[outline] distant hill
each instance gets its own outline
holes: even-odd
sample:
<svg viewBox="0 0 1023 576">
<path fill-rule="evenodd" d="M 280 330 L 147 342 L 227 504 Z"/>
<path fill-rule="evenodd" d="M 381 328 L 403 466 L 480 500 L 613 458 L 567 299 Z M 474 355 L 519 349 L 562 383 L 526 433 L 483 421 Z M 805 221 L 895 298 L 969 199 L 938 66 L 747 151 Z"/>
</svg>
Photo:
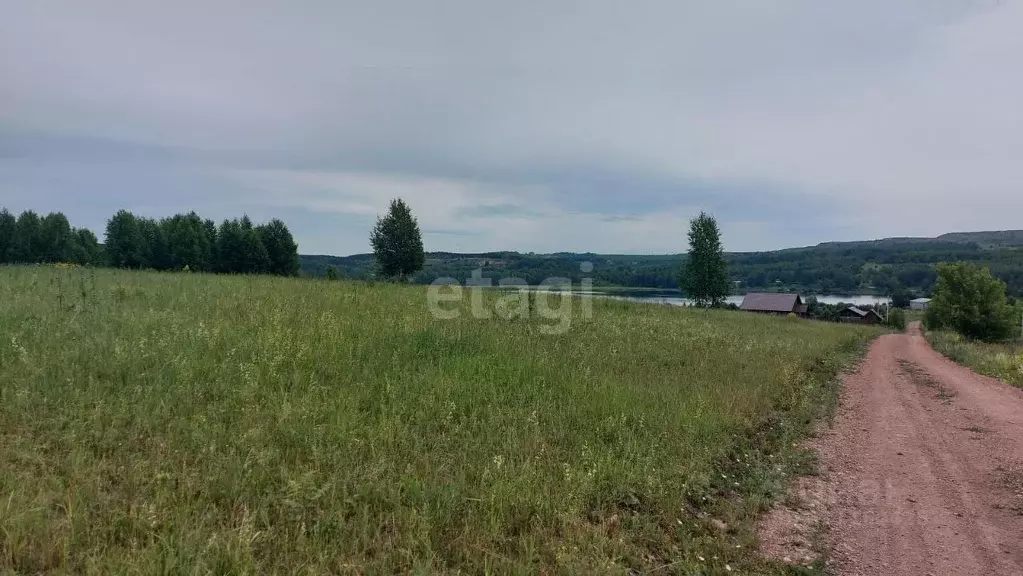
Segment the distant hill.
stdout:
<svg viewBox="0 0 1023 576">
<path fill-rule="evenodd" d="M 967 244 L 974 243 L 985 249 L 1000 247 L 1023 247 L 1023 230 L 961 232 L 947 233 L 933 238 L 921 237 L 895 237 L 873 240 L 837 242 L 824 242 L 815 247 L 853 247 L 867 245 L 887 246 L 906 245 L 916 245 L 930 243 L 952 243 Z"/>
<path fill-rule="evenodd" d="M 965 232 L 947 233 L 937 237 L 938 241 L 974 243 L 986 248 L 1001 247 L 1018 247 L 1023 246 L 1023 230 L 1007 230 L 1005 231 Z"/>
<path fill-rule="evenodd" d="M 902 286 L 919 295 L 929 294 L 935 278 L 934 265 L 940 262 L 964 260 L 989 267 L 993 273 L 1007 283 L 1011 295 L 1023 297 L 1023 230 L 948 233 L 934 238 L 901 237 L 849 242 L 827 242 L 812 246 L 762 252 L 728 253 L 729 270 L 739 292 L 754 290 L 797 291 L 810 294 L 886 293 L 894 286 Z M 478 269 L 486 279 L 519 278 L 533 285 L 553 277 L 567 278 L 577 283 L 584 277 L 592 278 L 595 285 L 641 288 L 677 289 L 677 276 L 684 254 L 639 255 L 580 253 L 539 254 L 498 251 L 478 253 L 431 252 L 427 254 L 427 265 L 415 278 L 415 282 L 428 283 L 446 276 L 464 282 Z M 328 266 L 333 266 L 348 278 L 370 278 L 374 275 L 372 254 L 357 254 L 352 256 L 306 255 L 301 256 L 303 274 L 314 276 L 324 275 Z M 582 265 L 587 262 L 593 265 L 592 271 L 584 274 Z"/>
</svg>

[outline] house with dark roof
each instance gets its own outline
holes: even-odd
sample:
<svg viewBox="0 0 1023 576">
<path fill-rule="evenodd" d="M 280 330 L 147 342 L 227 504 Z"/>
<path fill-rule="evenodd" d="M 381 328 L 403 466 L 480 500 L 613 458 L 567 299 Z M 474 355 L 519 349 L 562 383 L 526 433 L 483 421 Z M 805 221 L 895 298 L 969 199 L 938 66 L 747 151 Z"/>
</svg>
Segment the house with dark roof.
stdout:
<svg viewBox="0 0 1023 576">
<path fill-rule="evenodd" d="M 850 306 L 839 312 L 839 321 L 846 322 L 868 324 L 876 324 L 883 323 L 883 318 L 875 311 L 871 309 L 864 310 L 854 306 Z"/>
<path fill-rule="evenodd" d="M 744 298 L 739 310 L 763 313 L 776 314 L 794 314 L 805 317 L 808 309 L 798 294 L 766 293 L 747 293 Z"/>
</svg>

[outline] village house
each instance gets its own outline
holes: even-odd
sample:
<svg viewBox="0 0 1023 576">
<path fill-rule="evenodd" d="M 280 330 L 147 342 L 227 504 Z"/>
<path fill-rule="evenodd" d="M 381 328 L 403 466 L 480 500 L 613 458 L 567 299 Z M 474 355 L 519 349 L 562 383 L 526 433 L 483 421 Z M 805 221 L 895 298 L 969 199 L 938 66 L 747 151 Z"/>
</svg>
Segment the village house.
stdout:
<svg viewBox="0 0 1023 576">
<path fill-rule="evenodd" d="M 839 312 L 839 320 L 843 322 L 867 324 L 876 324 L 883 323 L 883 318 L 875 311 L 871 309 L 865 310 L 854 306 L 850 306 Z"/>
<path fill-rule="evenodd" d="M 749 293 L 744 296 L 740 309 L 746 311 L 774 314 L 795 314 L 801 316 L 805 316 L 807 312 L 807 307 L 798 294 L 766 293 Z"/>
</svg>

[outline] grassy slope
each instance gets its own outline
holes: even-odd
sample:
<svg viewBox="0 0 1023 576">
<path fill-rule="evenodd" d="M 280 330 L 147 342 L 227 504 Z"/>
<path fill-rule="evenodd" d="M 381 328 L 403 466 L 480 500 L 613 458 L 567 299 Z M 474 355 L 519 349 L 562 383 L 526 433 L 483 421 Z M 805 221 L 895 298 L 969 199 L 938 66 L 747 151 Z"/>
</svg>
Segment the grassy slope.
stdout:
<svg viewBox="0 0 1023 576">
<path fill-rule="evenodd" d="M 925 336 L 934 349 L 956 362 L 967 366 L 979 373 L 997 378 L 1018 387 L 1023 387 L 1023 342 L 1018 341 L 1009 343 L 987 343 L 965 339 L 957 333 L 940 331 L 934 332 L 928 331 Z"/>
<path fill-rule="evenodd" d="M 724 570 L 725 563 L 768 571 L 752 554 L 752 519 L 808 462 L 790 446 L 833 399 L 832 377 L 875 332 L 867 329 L 729 312 L 708 312 L 598 299 L 591 321 L 578 320 L 560 337 L 539 334 L 545 320 L 436 320 L 427 312 L 424 287 L 265 278 L 0 267 L 0 571 L 199 572 L 239 573 L 306 572 L 391 573 L 395 571 L 600 572 L 659 569 L 661 574 Z"/>
</svg>

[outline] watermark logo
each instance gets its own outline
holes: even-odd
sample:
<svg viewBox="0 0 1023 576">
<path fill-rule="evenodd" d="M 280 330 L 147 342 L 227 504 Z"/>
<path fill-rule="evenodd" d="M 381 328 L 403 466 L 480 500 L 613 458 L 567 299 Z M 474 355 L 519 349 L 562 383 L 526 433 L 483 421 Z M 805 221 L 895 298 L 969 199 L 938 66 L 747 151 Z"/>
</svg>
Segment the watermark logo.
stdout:
<svg viewBox="0 0 1023 576">
<path fill-rule="evenodd" d="M 570 328 L 574 318 L 592 319 L 593 280 L 589 277 L 582 277 L 577 287 L 570 278 L 556 277 L 547 278 L 533 287 L 522 278 L 511 277 L 499 278 L 495 285 L 494 278 L 484 277 L 482 268 L 476 268 L 464 285 L 454 278 L 446 277 L 436 279 L 427 289 L 427 303 L 430 313 L 436 318 L 442 320 L 453 320 L 461 318 L 468 312 L 471 318 L 484 320 L 496 317 L 507 320 L 540 320 L 539 332 L 546 335 L 558 335 L 566 333 Z M 590 262 L 582 262 L 579 270 L 584 274 L 592 273 L 594 265 Z"/>
</svg>

